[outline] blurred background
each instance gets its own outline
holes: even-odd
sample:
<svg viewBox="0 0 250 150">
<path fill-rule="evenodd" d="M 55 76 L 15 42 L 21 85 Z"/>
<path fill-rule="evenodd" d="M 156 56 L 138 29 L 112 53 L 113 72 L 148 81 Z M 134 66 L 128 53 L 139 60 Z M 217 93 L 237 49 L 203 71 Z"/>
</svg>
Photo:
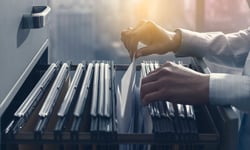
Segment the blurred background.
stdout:
<svg viewBox="0 0 250 150">
<path fill-rule="evenodd" d="M 234 32 L 248 27 L 250 23 L 250 15 L 248 6 L 246 0 L 173 0 L 48 0 L 48 3 L 52 9 L 52 13 L 50 17 L 49 31 L 50 37 L 50 61 L 63 60 L 70 60 L 74 63 L 77 63 L 83 60 L 114 60 L 115 63 L 129 63 L 130 61 L 127 51 L 124 47 L 120 40 L 120 31 L 131 26 L 135 26 L 137 22 L 143 19 L 152 20 L 169 30 L 174 30 L 177 28 L 184 28 L 196 31 L 208 32 L 209 31 L 222 31 L 226 33 Z M 161 61 L 172 60 L 174 55 L 172 54 L 168 54 L 163 56 L 150 56 L 146 58 L 140 58 L 140 60 L 145 59 L 157 59 Z"/>
</svg>

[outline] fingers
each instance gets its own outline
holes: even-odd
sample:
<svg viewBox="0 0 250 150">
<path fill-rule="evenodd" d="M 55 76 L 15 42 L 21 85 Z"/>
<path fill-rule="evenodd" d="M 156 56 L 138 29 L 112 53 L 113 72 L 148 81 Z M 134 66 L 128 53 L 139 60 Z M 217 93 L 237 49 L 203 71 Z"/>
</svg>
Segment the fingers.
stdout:
<svg viewBox="0 0 250 150">
<path fill-rule="evenodd" d="M 147 33 L 147 26 L 144 25 L 148 24 L 148 21 L 140 21 L 135 27 L 135 28 L 130 27 L 130 28 L 127 29 L 122 31 L 121 34 L 121 41 L 123 42 L 129 53 L 131 58 L 136 54 L 138 42 L 144 38 L 143 33 L 144 35 L 146 31 Z"/>
<path fill-rule="evenodd" d="M 149 21 L 142 21 L 137 24 L 135 28 L 131 28 L 123 31 L 121 34 L 121 39 L 123 42 L 126 48 L 127 48 L 131 58 L 135 55 L 136 58 L 143 56 L 154 54 L 154 53 L 159 54 L 163 54 L 172 50 L 175 49 L 178 44 L 174 44 L 173 38 L 175 34 L 173 32 L 169 32 L 164 29 L 153 22 Z M 137 48 L 138 42 L 141 42 L 148 46 L 145 47 L 138 50 L 137 52 Z"/>
<path fill-rule="evenodd" d="M 130 38 L 126 41 L 127 43 L 126 42 L 129 52 L 131 60 L 133 58 L 135 53 L 137 50 L 137 46 L 139 41 L 137 39 L 135 35 L 131 35 L 134 36 Z"/>
<path fill-rule="evenodd" d="M 158 69 L 148 74 L 148 76 L 142 79 L 141 86 L 141 99 L 143 104 L 147 104 L 155 100 L 159 100 L 164 95 L 159 95 L 161 94 L 160 90 L 161 91 L 163 86 L 159 76 L 160 75 L 159 72 L 161 71 L 157 71 Z M 155 96 L 157 97 L 154 97 Z"/>
<path fill-rule="evenodd" d="M 153 71 L 149 73 L 146 77 L 142 79 L 142 84 L 148 83 L 149 82 L 153 82 L 159 79 L 158 74 L 158 72 L 154 71 Z"/>
<path fill-rule="evenodd" d="M 173 102 L 181 103 L 196 104 L 201 103 L 201 101 L 207 103 L 209 87 L 209 76 L 205 76 L 195 71 L 181 65 L 170 62 L 166 62 L 165 64 L 152 72 L 149 73 L 148 76 L 142 79 L 141 86 L 141 100 L 144 105 L 155 101 L 164 100 L 169 100 Z"/>
<path fill-rule="evenodd" d="M 144 105 L 151 103 L 158 100 L 164 99 L 165 97 L 164 93 L 165 93 L 160 87 L 161 83 L 160 85 L 159 81 L 154 81 L 156 82 L 151 82 L 146 84 L 141 87 L 141 100 Z"/>
<path fill-rule="evenodd" d="M 166 99 L 169 93 L 169 90 L 171 90 L 171 85 L 169 88 L 169 84 L 170 85 L 172 84 L 168 82 L 170 81 L 169 76 L 171 76 L 173 69 L 172 71 L 172 67 L 173 63 L 169 62 L 167 62 L 167 63 L 153 71 L 149 73 L 146 77 L 142 79 L 141 86 L 141 100 L 143 104 L 147 104 L 158 100 Z"/>
<path fill-rule="evenodd" d="M 137 50 L 135 54 L 135 56 L 136 58 L 144 56 L 150 55 L 155 53 L 155 47 L 151 45 L 149 46 L 147 46 Z"/>
<path fill-rule="evenodd" d="M 138 40 L 137 39 L 136 35 L 134 33 L 134 29 L 130 28 L 130 29 L 125 30 L 121 32 L 121 40 L 124 44 L 124 45 L 128 51 L 131 59 L 132 59 L 134 54 L 137 49 Z"/>
</svg>

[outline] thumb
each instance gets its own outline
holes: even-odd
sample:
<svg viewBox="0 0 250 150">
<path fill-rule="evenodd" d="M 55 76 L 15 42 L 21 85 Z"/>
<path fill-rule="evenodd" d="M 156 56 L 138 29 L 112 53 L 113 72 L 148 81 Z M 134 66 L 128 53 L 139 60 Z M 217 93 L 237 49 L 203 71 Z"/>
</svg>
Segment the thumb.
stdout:
<svg viewBox="0 0 250 150">
<path fill-rule="evenodd" d="M 136 51 L 135 56 L 137 58 L 143 56 L 145 56 L 150 55 L 155 53 L 154 48 L 153 46 L 147 46 L 142 48 L 141 48 Z"/>
</svg>

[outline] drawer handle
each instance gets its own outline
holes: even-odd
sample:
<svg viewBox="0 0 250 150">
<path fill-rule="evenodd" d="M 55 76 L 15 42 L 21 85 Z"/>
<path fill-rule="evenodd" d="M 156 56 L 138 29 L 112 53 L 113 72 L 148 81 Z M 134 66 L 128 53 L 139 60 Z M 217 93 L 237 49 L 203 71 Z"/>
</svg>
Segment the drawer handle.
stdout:
<svg viewBox="0 0 250 150">
<path fill-rule="evenodd" d="M 25 29 L 30 29 L 43 28 L 46 24 L 48 17 L 48 15 L 51 10 L 52 9 L 48 6 L 33 6 L 32 11 L 32 13 L 30 14 L 24 14 L 22 20 L 23 18 L 22 23 L 22 27 Z"/>
</svg>

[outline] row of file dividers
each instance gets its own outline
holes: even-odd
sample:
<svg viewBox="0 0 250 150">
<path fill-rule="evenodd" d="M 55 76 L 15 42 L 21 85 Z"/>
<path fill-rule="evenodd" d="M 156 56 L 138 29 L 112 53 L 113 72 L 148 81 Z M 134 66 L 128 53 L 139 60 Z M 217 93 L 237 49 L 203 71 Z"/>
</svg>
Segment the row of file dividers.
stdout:
<svg viewBox="0 0 250 150">
<path fill-rule="evenodd" d="M 30 143 L 34 142 L 43 143 L 54 143 L 59 141 L 64 143 L 107 144 L 107 140 L 111 144 L 167 144 L 173 144 L 179 142 L 188 144 L 190 139 L 175 137 L 171 134 L 165 134 L 173 131 L 174 127 L 161 127 L 162 122 L 166 123 L 168 119 L 160 120 L 159 117 L 163 117 L 167 114 L 155 112 L 150 114 L 154 123 L 154 128 L 152 133 L 119 133 L 118 129 L 119 123 L 116 119 L 116 95 L 115 91 L 116 84 L 115 82 L 116 72 L 126 70 L 127 65 L 116 65 L 111 61 L 95 61 L 87 62 L 83 61 L 77 65 L 73 65 L 69 62 L 64 63 L 60 62 L 50 64 L 47 70 L 25 100 L 13 115 L 13 120 L 5 127 L 4 134 L 4 139 L 6 143 Z M 199 110 L 206 113 L 207 120 L 211 121 L 209 125 L 211 133 L 208 132 L 200 133 L 197 128 L 192 131 L 195 135 L 193 140 L 191 140 L 193 144 L 210 143 L 219 143 L 219 137 L 218 132 L 214 128 L 214 124 L 212 118 L 205 107 Z M 69 77 L 70 71 L 74 71 L 74 75 L 66 93 L 64 93 L 62 101 L 56 112 L 53 112 L 58 98 L 62 92 L 64 84 Z M 37 123 L 33 125 L 34 129 L 23 131 L 23 128 L 35 111 L 38 113 Z M 47 126 L 52 113 L 56 119 L 52 130 L 47 130 Z M 144 75 L 148 73 L 159 66 L 149 66 Z M 137 72 L 143 70 L 143 65 L 137 65 Z M 149 110 L 152 110 L 152 106 L 149 105 Z M 151 104 L 161 106 L 160 101 L 159 104 Z M 35 110 L 39 106 L 41 110 Z M 43 97 L 44 101 L 40 101 Z"/>
</svg>

